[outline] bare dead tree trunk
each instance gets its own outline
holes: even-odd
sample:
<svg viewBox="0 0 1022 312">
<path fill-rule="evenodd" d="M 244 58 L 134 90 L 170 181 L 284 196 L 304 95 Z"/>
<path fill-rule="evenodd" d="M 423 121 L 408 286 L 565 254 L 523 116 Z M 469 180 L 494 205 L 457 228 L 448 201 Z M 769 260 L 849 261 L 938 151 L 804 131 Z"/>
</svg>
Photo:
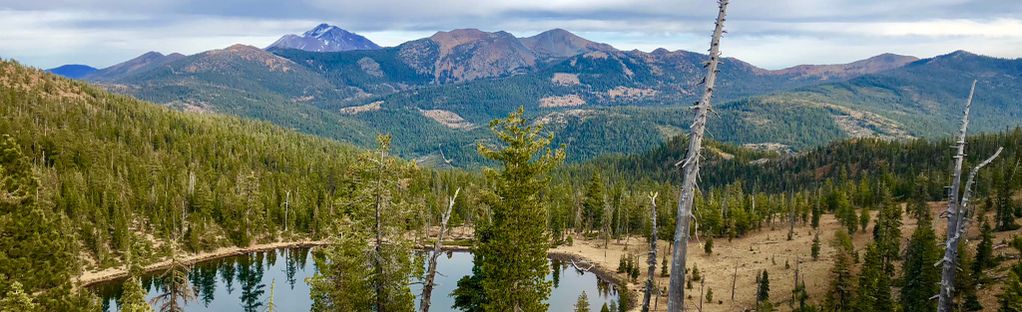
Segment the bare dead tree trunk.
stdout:
<svg viewBox="0 0 1022 312">
<path fill-rule="evenodd" d="M 948 217 L 958 219 L 956 223 L 957 227 L 947 239 L 944 258 L 937 264 L 943 263 L 942 272 L 941 289 L 939 295 L 939 300 L 938 312 L 950 312 L 952 308 L 953 285 L 957 269 L 958 245 L 961 237 L 965 235 L 972 213 L 968 206 L 976 176 L 981 169 L 997 158 L 1002 151 L 1004 147 L 999 147 L 994 154 L 973 168 L 970 173 L 960 202 L 957 206 L 957 215 Z"/>
<path fill-rule="evenodd" d="M 668 296 L 667 310 L 671 312 L 684 311 L 684 290 L 686 257 L 688 244 L 690 221 L 693 216 L 692 209 L 699 169 L 699 158 L 701 157 L 702 141 L 711 104 L 712 95 L 716 80 L 720 55 L 719 45 L 720 39 L 723 34 L 723 25 L 729 0 L 718 0 L 719 10 L 711 40 L 704 93 L 701 99 L 695 108 L 695 117 L 689 138 L 689 145 L 686 158 L 677 164 L 682 167 L 683 179 L 678 207 L 676 215 L 676 225 L 672 258 Z"/>
<path fill-rule="evenodd" d="M 1003 149 L 998 149 L 994 155 L 982 163 L 973 168 L 966 186 L 965 193 L 960 201 L 961 187 L 962 165 L 965 155 L 966 137 L 970 111 L 977 81 L 974 80 L 971 87 L 964 110 L 956 148 L 955 162 L 951 188 L 949 194 L 948 207 L 945 214 L 948 219 L 948 223 L 944 256 L 938 264 L 942 264 L 942 277 L 940 286 L 938 312 L 948 312 L 952 311 L 953 285 L 957 268 L 955 261 L 957 260 L 958 243 L 968 224 L 967 202 L 973 180 L 979 169 L 995 159 Z"/>
<path fill-rule="evenodd" d="M 646 312 L 650 311 L 649 306 L 654 286 L 654 279 L 656 272 L 656 263 L 658 232 L 657 223 L 656 200 L 658 193 L 652 192 L 648 195 L 651 202 L 651 227 L 650 248 L 647 261 L 648 267 L 648 276 L 645 287 L 645 292 L 643 300 L 642 311 Z"/>
<path fill-rule="evenodd" d="M 698 311 L 702 312 L 703 310 L 703 304 L 705 297 L 704 287 L 706 278 L 702 278 L 701 280 L 700 278 L 700 296 L 698 308 Z"/>
<path fill-rule="evenodd" d="M 437 261 L 442 249 L 448 222 L 457 197 L 460 192 L 460 188 L 457 188 L 453 196 L 448 199 L 448 206 L 446 211 L 443 215 L 438 235 L 433 247 L 431 255 L 429 260 L 425 283 L 424 283 L 421 296 L 420 307 L 420 312 L 428 312 L 430 308 L 432 291 L 434 287 L 434 282 L 437 266 Z"/>
<path fill-rule="evenodd" d="M 794 273 L 794 280 L 791 303 L 790 302 L 789 307 L 793 307 L 796 302 L 796 294 L 799 287 L 800 259 L 797 255 L 796 260 L 796 267 Z"/>
<path fill-rule="evenodd" d="M 735 301 L 736 283 L 738 266 L 736 263 L 734 270 L 732 281 L 731 299 L 732 303 Z"/>
<path fill-rule="evenodd" d="M 789 230 L 787 236 L 787 240 L 789 241 L 793 240 L 794 230 L 794 226 L 796 218 L 795 210 L 793 205 L 789 205 Z"/>
<path fill-rule="evenodd" d="M 286 192 L 285 207 L 284 216 L 284 232 L 288 232 L 288 223 L 289 207 L 290 197 L 291 191 L 289 190 L 287 191 Z"/>
</svg>

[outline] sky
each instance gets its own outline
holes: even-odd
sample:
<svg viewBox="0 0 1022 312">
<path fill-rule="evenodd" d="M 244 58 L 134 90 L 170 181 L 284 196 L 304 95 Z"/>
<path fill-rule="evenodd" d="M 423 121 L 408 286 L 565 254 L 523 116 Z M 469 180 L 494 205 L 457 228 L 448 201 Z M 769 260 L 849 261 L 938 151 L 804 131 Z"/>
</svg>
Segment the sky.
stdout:
<svg viewBox="0 0 1022 312">
<path fill-rule="evenodd" d="M 191 54 L 239 43 L 263 48 L 287 33 L 299 34 L 323 22 L 356 32 L 385 47 L 452 29 L 477 28 L 486 31 L 504 30 L 523 38 L 553 28 L 563 28 L 591 40 L 610 44 L 619 49 L 650 51 L 658 47 L 706 52 L 717 9 L 715 0 L 269 0 L 0 0 L 0 56 L 43 69 L 71 63 L 106 67 L 150 51 Z M 725 56 L 738 58 L 763 68 L 776 69 L 802 64 L 825 64 L 846 63 L 883 53 L 930 57 L 959 50 L 1006 58 L 1022 58 L 1022 0 L 731 0 L 721 49 Z"/>
</svg>

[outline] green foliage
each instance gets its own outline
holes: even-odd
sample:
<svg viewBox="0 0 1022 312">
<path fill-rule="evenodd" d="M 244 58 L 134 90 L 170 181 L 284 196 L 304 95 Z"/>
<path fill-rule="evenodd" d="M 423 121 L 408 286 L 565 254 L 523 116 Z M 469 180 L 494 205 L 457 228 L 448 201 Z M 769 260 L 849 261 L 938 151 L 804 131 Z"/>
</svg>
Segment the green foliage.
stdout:
<svg viewBox="0 0 1022 312">
<path fill-rule="evenodd" d="M 548 180 L 546 173 L 561 163 L 564 157 L 564 151 L 547 148 L 553 137 L 541 135 L 542 127 L 527 125 L 522 108 L 505 119 L 492 121 L 489 126 L 504 145 L 495 149 L 481 144 L 478 149 L 482 155 L 501 164 L 501 170 L 486 169 L 484 174 L 492 187 L 484 198 L 492 213 L 490 221 L 477 226 L 477 245 L 475 249 L 475 258 L 480 267 L 482 291 L 487 300 L 483 305 L 485 311 L 519 310 L 524 311 L 544 311 L 548 308 L 545 302 L 550 292 L 550 283 L 543 280 L 549 271 L 546 251 L 549 245 L 549 238 L 546 229 L 545 207 L 539 200 L 539 193 L 546 187 Z"/>
<path fill-rule="evenodd" d="M 999 312 L 1018 312 L 1022 311 L 1022 264 L 1016 264 L 1011 267 L 1002 289 L 1002 293 L 998 296 Z"/>
<path fill-rule="evenodd" d="M 379 150 L 372 156 L 365 156 L 354 170 L 360 182 L 352 190 L 353 198 L 339 198 L 339 206 L 345 207 L 341 218 L 337 221 L 333 244 L 325 249 L 323 261 L 318 261 L 319 273 L 309 279 L 316 311 L 350 311 L 355 310 L 400 311 L 412 310 L 414 297 L 406 281 L 410 278 L 414 265 L 409 256 L 412 250 L 411 242 L 404 237 L 406 230 L 405 220 L 419 209 L 414 202 L 409 202 L 397 195 L 406 192 L 406 187 L 399 182 L 410 177 L 414 168 L 387 156 L 390 141 L 388 136 L 379 136 Z"/>
<path fill-rule="evenodd" d="M 9 285 L 8 290 L 0 299 L 0 312 L 33 312 L 38 311 L 38 307 L 36 303 L 33 302 L 31 295 L 27 294 L 20 283 L 15 281 Z"/>
<path fill-rule="evenodd" d="M 821 248 L 819 235 L 819 231 L 816 231 L 816 232 L 813 239 L 811 247 L 811 257 L 812 257 L 814 261 L 819 259 L 819 253 Z"/>
<path fill-rule="evenodd" d="M 703 247 L 704 251 L 705 254 L 709 255 L 713 253 L 713 243 L 714 245 L 713 237 L 708 237 L 705 242 Z"/>
<path fill-rule="evenodd" d="M 118 303 L 119 309 L 120 312 L 153 312 L 152 308 L 146 300 L 146 292 L 143 288 L 140 279 L 136 277 L 131 277 L 124 284 L 123 292 Z"/>
<path fill-rule="evenodd" d="M 972 275 L 977 279 L 981 279 L 984 275 L 984 269 L 996 267 L 997 263 L 996 259 L 993 254 L 993 237 L 992 228 L 986 220 L 985 216 L 980 216 L 979 220 L 980 226 L 980 241 L 976 248 L 976 253 L 975 260 L 970 268 L 972 271 Z"/>
<path fill-rule="evenodd" d="M 936 235 L 931 224 L 931 218 L 921 218 L 908 243 L 905 252 L 905 257 L 902 269 L 902 281 L 903 285 L 900 297 L 901 305 L 903 312 L 917 312 L 932 311 L 936 308 L 935 303 L 931 298 L 939 291 L 940 269 L 934 265 L 942 255 L 942 249 L 938 247 Z"/>
<path fill-rule="evenodd" d="M 826 301 L 827 309 L 831 311 L 855 311 L 855 301 L 854 277 L 851 270 L 853 259 L 854 247 L 852 244 L 850 236 L 842 228 L 836 232 L 835 239 L 832 243 L 836 250 L 834 259 L 834 264 L 831 270 L 830 283 L 830 287 Z"/>
<path fill-rule="evenodd" d="M 574 306 L 574 311 L 577 312 L 589 312 L 590 310 L 590 303 L 588 302 L 588 298 L 586 293 L 584 290 L 581 295 L 578 298 L 575 305 Z"/>
<path fill-rule="evenodd" d="M 994 183 L 997 187 L 996 194 L 996 216 L 997 230 L 1002 231 L 1006 231 L 1018 229 L 1019 225 L 1015 222 L 1016 214 L 1016 209 L 1013 202 L 1011 189 L 1012 181 L 1010 172 L 1000 172 L 995 175 L 995 179 Z"/>
<path fill-rule="evenodd" d="M 757 278 L 757 289 L 756 296 L 757 302 L 761 304 L 765 302 L 769 302 L 770 296 L 769 275 L 765 269 Z"/>
<path fill-rule="evenodd" d="M 583 202 L 583 215 L 587 229 L 603 229 L 604 216 L 603 215 L 606 208 L 605 204 L 604 183 L 600 173 L 597 171 L 586 185 L 585 194 L 585 198 Z"/>
<path fill-rule="evenodd" d="M 856 296 L 857 302 L 856 306 L 859 311 L 892 311 L 894 308 L 890 291 L 890 281 L 888 273 L 885 270 L 885 266 L 882 253 L 876 242 L 867 245 L 865 258 L 862 269 L 859 275 L 859 284 L 857 289 L 858 293 Z"/>
</svg>

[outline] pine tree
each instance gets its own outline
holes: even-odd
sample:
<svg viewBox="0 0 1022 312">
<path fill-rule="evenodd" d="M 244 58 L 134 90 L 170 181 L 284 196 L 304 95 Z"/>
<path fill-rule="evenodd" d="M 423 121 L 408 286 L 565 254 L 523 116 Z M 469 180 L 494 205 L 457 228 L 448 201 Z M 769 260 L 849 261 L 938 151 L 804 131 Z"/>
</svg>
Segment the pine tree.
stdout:
<svg viewBox="0 0 1022 312">
<path fill-rule="evenodd" d="M 814 261 L 818 260 L 819 254 L 821 248 L 820 244 L 819 231 L 816 231 L 811 247 L 811 256 Z"/>
<path fill-rule="evenodd" d="M 1011 267 L 1007 278 L 1004 282 L 1004 286 L 1002 289 L 1002 293 L 998 296 L 999 312 L 1022 312 L 1022 264 L 1016 264 Z"/>
<path fill-rule="evenodd" d="M 936 236 L 931 224 L 931 219 L 927 213 L 919 222 L 911 237 L 906 248 L 905 257 L 902 270 L 902 281 L 904 285 L 901 290 L 900 300 L 903 312 L 931 312 L 936 309 L 935 302 L 930 298 L 939 291 L 940 269 L 933 265 L 941 258 L 941 251 L 937 245 Z"/>
<path fill-rule="evenodd" d="M 592 176 L 585 189 L 585 198 L 583 202 L 583 213 L 585 220 L 586 230 L 601 229 L 603 225 L 605 205 L 605 187 L 601 174 L 597 171 Z"/>
<path fill-rule="evenodd" d="M 546 231 L 546 212 L 539 200 L 539 193 L 546 188 L 547 180 L 546 173 L 561 163 L 564 157 L 563 149 L 553 150 L 547 147 L 554 137 L 541 135 L 542 125 L 528 125 L 524 117 L 524 108 L 520 107 L 517 112 L 511 113 L 508 118 L 491 122 L 490 127 L 505 146 L 498 149 L 492 149 L 481 144 L 478 149 L 483 156 L 502 164 L 501 170 L 486 169 L 485 174 L 493 189 L 485 198 L 492 211 L 490 223 L 480 225 L 477 231 L 481 238 L 477 242 L 475 260 L 481 265 L 482 291 L 487 300 L 483 308 L 488 311 L 547 311 L 546 300 L 550 293 L 550 283 L 544 280 L 549 271 L 546 251 L 549 245 L 549 239 Z"/>
<path fill-rule="evenodd" d="M 890 283 L 888 275 L 885 271 L 883 260 L 881 253 L 875 242 L 868 245 L 862 269 L 860 273 L 857 300 L 857 306 L 859 311 L 891 311 L 893 307 L 890 290 Z"/>
<path fill-rule="evenodd" d="M 768 273 L 765 269 L 758 278 L 757 295 L 757 302 L 761 303 L 764 302 L 768 302 L 770 298 L 769 297 L 770 288 L 769 283 L 769 277 Z"/>
<path fill-rule="evenodd" d="M 607 303 L 604 303 L 601 308 L 600 312 L 611 312 L 610 308 L 608 307 Z"/>
<path fill-rule="evenodd" d="M 873 237 L 882 260 L 884 269 L 887 274 L 894 274 L 894 265 L 891 263 L 900 257 L 900 251 L 902 215 L 900 206 L 894 201 L 889 190 L 884 186 L 881 196 L 881 208 L 873 233 Z"/>
<path fill-rule="evenodd" d="M 704 253 L 708 255 L 712 254 L 713 250 L 714 240 L 713 242 L 713 237 L 708 237 L 705 242 L 704 245 Z"/>
<path fill-rule="evenodd" d="M 977 279 L 982 278 L 984 269 L 995 267 L 997 265 L 996 260 L 993 255 L 993 236 L 992 229 L 985 217 L 981 215 L 979 220 L 981 231 L 981 239 L 976 248 L 976 255 L 975 260 L 970 268 L 972 271 L 972 275 Z"/>
<path fill-rule="evenodd" d="M 34 312 L 39 311 L 37 306 L 33 301 L 31 295 L 27 294 L 20 283 L 15 281 L 10 284 L 9 289 L 6 294 L 3 295 L 0 300 L 0 312 Z"/>
<path fill-rule="evenodd" d="M 997 230 L 1002 231 L 1006 231 L 1018 229 L 1019 225 L 1015 221 L 1015 209 L 1010 195 L 1011 193 L 1011 186 L 1010 178 L 1006 177 L 1007 173 L 996 174 L 995 177 L 998 181 L 994 182 L 997 188 L 996 195 L 996 214 Z"/>
<path fill-rule="evenodd" d="M 574 306 L 574 311 L 577 312 L 589 312 L 590 310 L 590 304 L 589 304 L 587 295 L 585 291 L 583 291 L 581 295 L 578 298 L 575 305 Z"/>
<path fill-rule="evenodd" d="M 954 296 L 956 299 L 954 303 L 957 307 L 954 310 L 961 311 L 978 311 L 983 309 L 982 305 L 977 295 L 977 288 L 978 282 L 975 276 L 971 270 L 961 270 L 955 275 L 954 288 Z M 958 259 L 955 264 L 964 268 L 970 268 L 974 266 L 974 259 L 968 249 L 968 245 L 963 242 L 958 245 Z"/>
<path fill-rule="evenodd" d="M 153 310 L 151 306 L 145 301 L 146 292 L 143 288 L 140 279 L 136 277 L 131 277 L 124 284 L 123 293 L 118 304 L 120 312 L 152 312 Z"/>
<path fill-rule="evenodd" d="M 831 273 L 831 280 L 830 289 L 826 300 L 829 311 L 855 311 L 854 290 L 854 286 L 853 275 L 850 269 L 852 265 L 852 254 L 854 251 L 848 248 L 851 244 L 851 240 L 847 233 L 844 229 L 840 229 L 836 232 L 835 239 L 832 243 L 836 249 L 835 260 Z"/>
<path fill-rule="evenodd" d="M 78 268 L 77 255 L 73 249 L 75 239 L 66 229 L 70 227 L 61 214 L 55 212 L 46 200 L 39 200 L 39 183 L 28 158 L 22 153 L 21 146 L 10 136 L 5 134 L 0 137 L 0 294 L 13 292 L 14 282 L 26 293 L 31 294 L 41 290 L 60 288 L 70 289 L 71 277 Z M 65 305 L 74 299 L 75 294 L 71 292 L 48 291 L 46 300 L 38 300 L 40 308 L 44 310 L 59 310 L 61 307 L 49 305 Z"/>
<path fill-rule="evenodd" d="M 358 178 L 353 188 L 355 193 L 349 198 L 340 199 L 338 205 L 346 208 L 339 218 L 331 225 L 332 242 L 322 250 L 325 260 L 318 263 L 319 272 L 309 279 L 314 311 L 401 311 L 414 309 L 414 298 L 407 282 L 416 266 L 411 259 L 411 241 L 405 238 L 405 218 L 419 207 L 404 201 L 403 197 L 395 195 L 405 191 L 398 180 L 409 175 L 411 168 L 387 156 L 390 146 L 390 136 L 380 135 L 378 139 L 379 147 L 375 153 L 362 155 L 363 159 L 355 169 L 355 173 Z"/>
</svg>

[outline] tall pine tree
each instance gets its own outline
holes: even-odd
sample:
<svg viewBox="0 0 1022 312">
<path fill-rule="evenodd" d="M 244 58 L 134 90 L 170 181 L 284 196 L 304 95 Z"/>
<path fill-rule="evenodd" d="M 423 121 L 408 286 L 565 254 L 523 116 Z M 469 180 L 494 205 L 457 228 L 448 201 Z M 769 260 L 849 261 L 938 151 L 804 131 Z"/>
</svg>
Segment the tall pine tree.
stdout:
<svg viewBox="0 0 1022 312">
<path fill-rule="evenodd" d="M 482 295 L 487 299 L 483 306 L 485 311 L 547 311 L 546 301 L 550 293 L 550 283 L 544 280 L 549 271 L 546 252 L 549 245 L 549 239 L 546 230 L 546 211 L 538 194 L 546 188 L 548 182 L 547 173 L 562 162 L 564 155 L 563 149 L 554 150 L 547 147 L 553 139 L 552 135 L 543 135 L 541 125 L 528 125 L 524 117 L 524 108 L 520 108 L 505 119 L 494 120 L 489 125 L 504 146 L 493 148 L 480 144 L 478 149 L 482 155 L 501 164 L 500 170 L 486 169 L 485 175 L 493 189 L 484 199 L 493 212 L 489 224 L 479 224 L 477 231 L 479 238 L 475 251 L 475 261 L 480 267 Z"/>
<path fill-rule="evenodd" d="M 932 219 L 929 213 L 921 214 L 922 216 L 907 245 L 902 271 L 902 278 L 903 284 L 900 297 L 903 312 L 933 312 L 936 308 L 935 303 L 931 298 L 939 291 L 940 269 L 933 265 L 941 258 L 941 251 L 937 244 L 936 235 L 932 227 Z"/>
</svg>

